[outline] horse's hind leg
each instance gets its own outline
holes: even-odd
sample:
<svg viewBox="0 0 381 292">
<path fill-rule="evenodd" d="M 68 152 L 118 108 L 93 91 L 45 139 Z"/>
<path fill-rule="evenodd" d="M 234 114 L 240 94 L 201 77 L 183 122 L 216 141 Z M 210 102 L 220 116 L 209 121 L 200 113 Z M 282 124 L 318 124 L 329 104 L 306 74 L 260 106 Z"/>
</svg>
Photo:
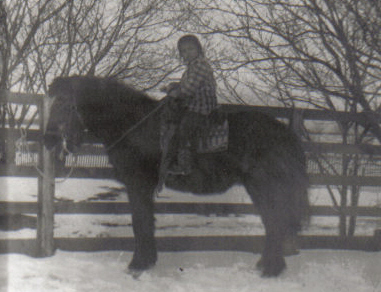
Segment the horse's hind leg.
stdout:
<svg viewBox="0 0 381 292">
<path fill-rule="evenodd" d="M 266 233 L 265 238 L 265 243 L 261 258 L 257 264 L 257 267 L 262 270 L 262 274 L 266 277 L 277 276 L 286 268 L 286 265 L 283 253 L 283 244 L 286 238 L 284 222 L 281 222 L 281 217 L 275 208 L 271 210 L 262 207 L 261 212 L 261 216 L 263 224 L 264 224 Z"/>
<path fill-rule="evenodd" d="M 246 185 L 246 188 L 259 212 L 260 212 L 261 218 L 265 228 L 265 244 L 263 249 L 261 258 L 257 264 L 257 267 L 261 269 L 264 277 L 278 276 L 286 267 L 286 265 L 283 253 L 283 244 L 286 237 L 288 228 L 287 224 L 288 220 L 287 215 L 282 205 L 277 202 L 272 192 L 271 196 L 268 190 L 261 189 L 260 187 L 251 185 Z"/>
</svg>

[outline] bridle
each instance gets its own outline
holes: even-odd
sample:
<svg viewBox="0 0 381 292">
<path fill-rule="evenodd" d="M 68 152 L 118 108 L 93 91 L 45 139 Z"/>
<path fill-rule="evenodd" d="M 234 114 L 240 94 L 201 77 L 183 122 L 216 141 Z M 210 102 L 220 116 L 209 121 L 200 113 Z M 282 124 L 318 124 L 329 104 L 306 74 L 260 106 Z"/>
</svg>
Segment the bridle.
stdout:
<svg viewBox="0 0 381 292">
<path fill-rule="evenodd" d="M 163 107 L 170 99 L 171 98 L 165 97 L 160 102 L 158 106 L 157 106 L 140 120 L 134 125 L 125 131 L 119 138 L 115 140 L 112 144 L 105 148 L 106 152 L 107 152 L 112 149 L 117 145 L 124 139 L 132 132 L 142 125 L 143 123 L 155 113 Z M 84 120 L 78 110 L 77 102 L 75 96 L 70 100 L 68 102 L 70 107 L 69 116 L 69 122 L 70 124 L 72 122 L 72 118 L 73 114 L 75 114 L 80 122 L 84 129 L 86 129 L 86 124 L 85 126 Z M 66 150 L 68 150 L 67 147 L 67 143 L 68 139 L 67 135 L 63 132 L 62 131 L 61 136 L 63 147 L 65 142 L 66 144 Z M 67 128 L 71 130 L 71 125 L 69 124 L 68 124 Z M 63 104 L 62 107 L 67 105 Z"/>
<path fill-rule="evenodd" d="M 68 116 L 67 121 L 58 126 L 62 126 L 62 129 L 60 129 L 60 136 L 62 143 L 62 151 L 60 155 L 71 154 L 73 153 L 68 149 L 69 134 L 68 136 L 68 132 L 72 129 L 73 118 L 73 115 L 75 115 L 77 119 L 83 128 L 84 129 L 86 129 L 86 124 L 85 126 L 84 120 L 78 110 L 77 104 L 75 96 L 72 97 L 72 98 L 62 103 L 62 105 L 58 105 L 61 109 L 65 109 L 65 114 L 67 112 L 68 112 Z M 67 106 L 68 110 L 66 110 Z"/>
</svg>

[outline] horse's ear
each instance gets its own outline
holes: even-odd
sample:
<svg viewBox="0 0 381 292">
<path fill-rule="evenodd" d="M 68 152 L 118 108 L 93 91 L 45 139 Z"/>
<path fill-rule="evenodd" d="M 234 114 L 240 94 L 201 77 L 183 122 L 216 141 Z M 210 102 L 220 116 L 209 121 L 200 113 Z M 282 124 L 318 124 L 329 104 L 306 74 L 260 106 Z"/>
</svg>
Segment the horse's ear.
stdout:
<svg viewBox="0 0 381 292">
<path fill-rule="evenodd" d="M 50 84 L 48 92 L 49 96 L 66 95 L 70 95 L 69 96 L 73 94 L 75 86 L 75 85 L 80 81 L 72 77 L 58 77 L 53 80 L 54 81 Z"/>
</svg>

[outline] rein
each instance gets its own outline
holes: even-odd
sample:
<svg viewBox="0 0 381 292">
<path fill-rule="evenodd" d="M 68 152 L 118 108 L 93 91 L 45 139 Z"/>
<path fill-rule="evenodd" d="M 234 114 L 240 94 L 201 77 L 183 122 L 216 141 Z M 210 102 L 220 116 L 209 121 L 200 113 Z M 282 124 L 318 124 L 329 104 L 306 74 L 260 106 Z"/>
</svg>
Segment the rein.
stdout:
<svg viewBox="0 0 381 292">
<path fill-rule="evenodd" d="M 120 137 L 107 147 L 104 148 L 107 152 L 113 148 L 129 135 L 132 132 L 142 125 L 143 123 L 159 110 L 166 104 L 167 104 L 170 99 L 168 95 L 161 100 L 160 101 L 159 105 L 156 107 L 146 115 L 134 125 L 123 133 Z M 77 106 L 76 100 L 74 98 L 74 102 L 71 106 L 72 112 L 71 110 L 70 115 L 74 112 L 80 120 L 81 124 L 85 126 L 85 124 L 81 115 L 78 111 Z"/>
<path fill-rule="evenodd" d="M 106 150 L 107 152 L 113 148 L 118 144 L 132 132 L 140 126 L 149 118 L 160 109 L 168 102 L 169 99 L 170 98 L 166 97 L 164 99 L 159 102 L 161 103 L 146 115 L 139 121 L 125 132 L 119 138 L 106 148 Z"/>
</svg>

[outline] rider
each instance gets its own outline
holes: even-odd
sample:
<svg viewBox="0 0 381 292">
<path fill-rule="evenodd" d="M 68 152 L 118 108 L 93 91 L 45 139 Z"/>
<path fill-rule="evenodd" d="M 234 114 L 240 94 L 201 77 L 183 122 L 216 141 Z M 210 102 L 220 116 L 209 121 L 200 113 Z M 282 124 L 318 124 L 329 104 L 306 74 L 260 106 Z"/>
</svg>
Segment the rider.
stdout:
<svg viewBox="0 0 381 292">
<path fill-rule="evenodd" d="M 185 35 L 179 39 L 177 44 L 180 56 L 187 67 L 181 78 L 177 88 L 168 92 L 169 96 L 176 100 L 181 104 L 183 109 L 177 132 L 177 146 L 171 145 L 175 148 L 171 155 L 177 155 L 177 163 L 169 166 L 168 172 L 174 174 L 181 174 L 185 175 L 190 173 L 191 169 L 192 154 L 196 151 L 198 136 L 207 123 L 209 114 L 217 107 L 216 84 L 211 66 L 205 58 L 203 49 L 197 37 L 193 35 Z"/>
</svg>

